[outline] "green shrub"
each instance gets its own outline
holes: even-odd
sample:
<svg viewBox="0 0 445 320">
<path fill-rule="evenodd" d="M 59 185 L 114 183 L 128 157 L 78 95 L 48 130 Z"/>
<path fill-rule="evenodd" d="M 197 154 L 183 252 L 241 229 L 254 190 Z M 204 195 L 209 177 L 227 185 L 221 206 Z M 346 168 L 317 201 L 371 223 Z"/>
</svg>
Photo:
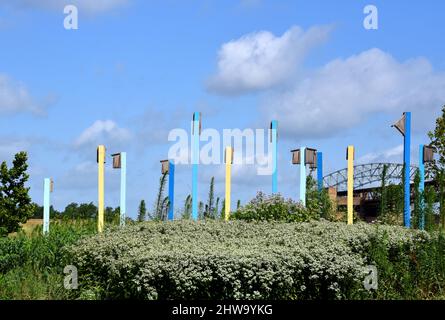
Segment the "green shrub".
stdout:
<svg viewBox="0 0 445 320">
<path fill-rule="evenodd" d="M 127 228 L 121 231 L 110 232 L 84 239 L 69 249 L 73 263 L 78 269 L 81 292 L 95 291 L 99 298 L 112 299 L 128 298 L 143 299 L 309 299 L 390 298 L 422 297 L 421 293 L 411 290 L 414 286 L 444 282 L 444 274 L 437 273 L 443 266 L 443 252 L 445 245 L 436 241 L 426 232 L 409 230 L 399 227 L 369 225 L 361 223 L 351 226 L 340 223 L 319 222 L 299 223 L 259 222 L 232 221 L 228 223 L 216 221 L 176 221 L 164 223 L 148 222 Z M 365 265 L 376 264 L 379 271 L 379 289 L 375 292 L 368 292 L 363 285 Z M 435 274 L 434 281 L 428 281 L 427 276 L 420 274 L 424 268 L 428 269 L 427 275 Z M 427 252 L 433 242 L 437 247 L 434 254 Z M 442 293 L 438 287 L 433 287 L 435 296 Z M 406 277 L 402 276 L 407 272 L 412 273 Z"/>
<path fill-rule="evenodd" d="M 231 219 L 235 220 L 258 221 L 272 221 L 295 222 L 299 222 L 308 221 L 314 218 L 318 218 L 318 215 L 311 215 L 310 211 L 304 207 L 301 203 L 296 202 L 291 199 L 285 199 L 279 194 L 267 195 L 261 192 L 258 192 L 255 198 L 245 205 L 246 206 L 241 207 L 231 215 Z"/>
</svg>

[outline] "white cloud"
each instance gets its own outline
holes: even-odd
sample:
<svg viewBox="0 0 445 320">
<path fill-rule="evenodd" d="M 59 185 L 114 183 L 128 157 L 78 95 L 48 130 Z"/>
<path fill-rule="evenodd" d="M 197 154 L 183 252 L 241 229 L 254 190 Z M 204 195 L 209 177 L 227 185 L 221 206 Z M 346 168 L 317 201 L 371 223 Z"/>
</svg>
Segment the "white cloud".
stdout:
<svg viewBox="0 0 445 320">
<path fill-rule="evenodd" d="M 36 114 L 45 114 L 46 105 L 51 102 L 52 99 L 50 99 L 45 103 L 36 102 L 34 98 L 30 94 L 28 90 L 24 84 L 13 80 L 8 75 L 4 74 L 0 74 L 0 113 L 6 113 L 29 112 Z"/>
<path fill-rule="evenodd" d="M 372 49 L 350 57 L 346 60 L 338 59 L 331 62 L 314 72 L 304 80 L 297 83 L 292 90 L 270 96 L 264 106 L 263 110 L 268 119 L 274 118 L 280 120 L 280 128 L 285 135 L 291 135 L 297 138 L 331 136 L 342 129 L 349 128 L 361 123 L 369 116 L 376 113 L 412 111 L 415 118 L 415 124 L 431 122 L 434 117 L 434 113 L 442 106 L 445 100 L 445 74 L 434 72 L 432 67 L 426 59 L 421 58 L 399 62 L 390 55 L 378 49 Z"/>
<path fill-rule="evenodd" d="M 376 162 L 400 162 L 401 159 L 403 155 L 404 147 L 402 144 L 385 150 L 380 152 L 373 152 L 366 154 L 358 159 L 357 158 L 357 163 L 362 164 L 364 164 Z"/>
<path fill-rule="evenodd" d="M 118 144 L 126 141 L 131 138 L 131 134 L 129 130 L 119 127 L 114 121 L 110 120 L 97 120 L 89 127 L 82 132 L 75 142 L 75 146 L 79 147 L 85 145 L 104 143 Z"/>
<path fill-rule="evenodd" d="M 310 49 L 324 41 L 327 37 L 331 28 L 325 26 L 312 28 L 306 31 L 299 27 L 295 26 L 286 31 L 282 36 L 276 36 L 270 32 L 264 31 L 248 34 L 236 40 L 223 44 L 218 54 L 218 72 L 206 82 L 208 90 L 220 94 L 241 94 L 246 92 L 270 88 L 286 81 L 294 72 Z"/>
<path fill-rule="evenodd" d="M 4 4 L 18 8 L 32 9 L 37 8 L 48 10 L 51 10 L 63 12 L 63 8 L 68 4 L 75 5 L 78 9 L 80 15 L 84 12 L 87 14 L 97 14 L 110 11 L 128 4 L 131 1 L 127 0 L 14 0 L 13 2 L 9 1 L 8 2 L 0 0 L 0 4 Z"/>
</svg>

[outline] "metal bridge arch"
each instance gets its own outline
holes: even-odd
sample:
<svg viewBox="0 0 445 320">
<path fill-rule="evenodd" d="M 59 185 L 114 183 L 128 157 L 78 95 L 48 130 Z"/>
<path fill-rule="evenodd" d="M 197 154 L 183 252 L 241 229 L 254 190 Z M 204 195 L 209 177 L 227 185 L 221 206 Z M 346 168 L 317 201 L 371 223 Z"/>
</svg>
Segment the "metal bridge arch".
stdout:
<svg viewBox="0 0 445 320">
<path fill-rule="evenodd" d="M 363 164 L 354 166 L 354 189 L 360 189 L 367 185 L 371 186 L 376 183 L 381 181 L 384 166 L 387 166 L 386 180 L 390 183 L 398 183 L 402 181 L 403 168 L 403 164 L 395 163 L 372 163 L 368 164 Z M 323 177 L 323 184 L 325 188 L 334 187 L 339 191 L 347 191 L 347 168 L 339 170 Z M 416 171 L 418 168 L 415 166 L 410 166 L 410 181 L 413 182 Z"/>
</svg>

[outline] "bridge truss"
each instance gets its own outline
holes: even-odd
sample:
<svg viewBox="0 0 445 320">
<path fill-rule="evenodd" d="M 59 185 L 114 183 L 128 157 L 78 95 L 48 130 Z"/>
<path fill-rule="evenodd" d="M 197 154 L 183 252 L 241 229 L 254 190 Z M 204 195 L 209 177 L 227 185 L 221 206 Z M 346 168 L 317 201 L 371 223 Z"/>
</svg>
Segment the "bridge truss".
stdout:
<svg viewBox="0 0 445 320">
<path fill-rule="evenodd" d="M 392 184 L 401 183 L 403 175 L 403 164 L 393 163 L 371 163 L 369 164 L 363 164 L 354 166 L 354 189 L 361 189 L 367 186 L 374 186 L 381 181 L 384 167 L 387 166 L 386 179 L 388 184 Z M 338 192 L 347 191 L 347 168 L 344 169 L 339 170 L 323 177 L 323 184 L 325 188 L 331 187 L 335 187 Z M 413 182 L 416 171 L 419 168 L 415 166 L 410 166 L 410 181 Z"/>
</svg>

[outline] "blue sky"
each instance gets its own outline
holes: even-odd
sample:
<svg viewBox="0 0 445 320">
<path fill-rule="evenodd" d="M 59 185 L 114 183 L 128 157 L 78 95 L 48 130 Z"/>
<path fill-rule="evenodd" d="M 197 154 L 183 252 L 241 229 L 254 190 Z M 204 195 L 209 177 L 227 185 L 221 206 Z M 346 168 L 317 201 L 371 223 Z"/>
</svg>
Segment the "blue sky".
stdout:
<svg viewBox="0 0 445 320">
<path fill-rule="evenodd" d="M 166 158 L 170 144 L 167 140 L 168 131 L 175 128 L 189 129 L 193 111 L 202 111 L 204 128 L 267 128 L 272 117 L 279 120 L 279 191 L 289 197 L 298 198 L 298 169 L 290 164 L 290 149 L 304 145 L 315 147 L 324 152 L 325 171 L 330 172 L 345 167 L 345 147 L 354 143 L 358 162 L 388 161 L 401 163 L 402 137 L 390 126 L 405 111 L 412 111 L 414 131 L 412 153 L 416 163 L 418 143 L 429 142 L 426 136 L 445 101 L 445 74 L 443 13 L 445 5 L 442 1 L 328 1 L 205 0 L 197 1 L 164 1 L 118 0 L 100 1 L 72 0 L 0 0 L 0 158 L 9 162 L 17 150 L 29 151 L 31 196 L 35 202 L 42 203 L 43 177 L 53 177 L 56 185 L 52 198 L 55 208 L 62 209 L 70 202 L 96 202 L 96 146 L 100 143 L 106 144 L 108 155 L 123 150 L 128 152 L 128 209 L 130 216 L 135 217 L 139 201 L 144 198 L 152 208 L 160 174 L 159 160 Z M 270 177 L 257 176 L 251 168 L 235 168 L 233 180 L 233 198 L 247 201 L 259 190 L 270 192 Z M 223 197 L 224 183 L 221 166 L 203 166 L 200 172 L 199 198 L 205 201 L 211 176 L 216 176 L 216 195 Z M 119 172 L 111 169 L 109 160 L 106 171 L 106 205 L 117 206 L 119 199 Z M 177 167 L 177 207 L 181 206 L 191 187 L 191 170 L 189 166 Z M 79 30 L 65 30 L 63 6 L 72 2 L 79 8 Z M 378 30 L 365 30 L 363 8 L 369 3 L 378 7 L 379 25 Z"/>
</svg>

